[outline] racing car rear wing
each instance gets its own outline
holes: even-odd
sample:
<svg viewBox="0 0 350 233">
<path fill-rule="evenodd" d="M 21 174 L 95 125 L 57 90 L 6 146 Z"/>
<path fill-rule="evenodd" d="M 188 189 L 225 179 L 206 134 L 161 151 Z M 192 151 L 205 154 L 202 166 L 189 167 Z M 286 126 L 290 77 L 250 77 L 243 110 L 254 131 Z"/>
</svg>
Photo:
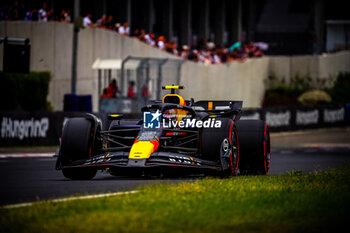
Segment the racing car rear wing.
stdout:
<svg viewBox="0 0 350 233">
<path fill-rule="evenodd" d="M 231 117 L 236 121 L 240 119 L 242 112 L 242 108 L 243 102 L 241 101 L 205 101 L 201 100 L 203 101 L 198 101 L 193 104 L 192 107 L 196 112 L 204 112 L 208 113 L 207 117 L 213 117 L 211 116 L 220 117 Z"/>
<path fill-rule="evenodd" d="M 192 107 L 197 111 L 219 112 L 226 111 L 236 110 L 237 111 L 241 111 L 243 103 L 243 101 L 208 101 L 202 100 L 194 103 Z"/>
</svg>

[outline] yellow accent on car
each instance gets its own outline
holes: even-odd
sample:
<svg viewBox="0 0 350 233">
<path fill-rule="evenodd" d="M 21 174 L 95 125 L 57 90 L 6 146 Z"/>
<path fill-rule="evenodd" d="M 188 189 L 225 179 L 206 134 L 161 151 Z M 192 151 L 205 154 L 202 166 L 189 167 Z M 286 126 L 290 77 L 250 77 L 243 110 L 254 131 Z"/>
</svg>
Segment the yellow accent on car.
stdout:
<svg viewBox="0 0 350 233">
<path fill-rule="evenodd" d="M 153 144 L 149 141 L 139 141 L 135 143 L 134 143 L 129 154 L 129 159 L 147 159 L 150 157 L 151 153 L 153 153 L 155 149 L 155 145 Z"/>
<path fill-rule="evenodd" d="M 213 108 L 213 102 L 208 102 L 208 110 L 212 110 Z"/>
<path fill-rule="evenodd" d="M 184 89 L 184 87 L 182 86 L 177 85 L 173 86 L 167 85 L 169 86 L 165 86 L 166 91 L 167 90 L 172 89 Z"/>
<path fill-rule="evenodd" d="M 123 115 L 121 114 L 108 114 L 108 120 L 116 120 L 124 118 L 123 117 Z"/>
<path fill-rule="evenodd" d="M 162 103 L 172 103 L 181 105 L 185 105 L 185 101 L 183 97 L 179 95 L 175 94 L 168 94 L 163 97 Z M 177 103 L 173 102 L 175 99 Z M 171 102 L 168 101 L 171 100 Z"/>
<path fill-rule="evenodd" d="M 162 103 L 172 103 L 184 106 L 186 106 L 186 103 L 183 97 L 177 94 L 168 94 L 163 97 Z M 169 112 L 177 115 L 177 121 L 179 121 L 183 119 L 188 113 L 188 111 L 180 109 L 169 109 Z"/>
</svg>

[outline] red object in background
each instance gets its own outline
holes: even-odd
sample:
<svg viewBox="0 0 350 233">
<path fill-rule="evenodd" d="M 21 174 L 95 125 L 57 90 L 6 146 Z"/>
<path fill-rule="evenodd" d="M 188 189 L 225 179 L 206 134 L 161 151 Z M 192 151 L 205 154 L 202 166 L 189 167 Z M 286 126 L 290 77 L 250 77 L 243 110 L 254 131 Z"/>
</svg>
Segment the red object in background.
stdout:
<svg viewBox="0 0 350 233">
<path fill-rule="evenodd" d="M 128 98 L 131 98 L 135 97 L 134 85 L 130 85 L 128 89 Z"/>
</svg>

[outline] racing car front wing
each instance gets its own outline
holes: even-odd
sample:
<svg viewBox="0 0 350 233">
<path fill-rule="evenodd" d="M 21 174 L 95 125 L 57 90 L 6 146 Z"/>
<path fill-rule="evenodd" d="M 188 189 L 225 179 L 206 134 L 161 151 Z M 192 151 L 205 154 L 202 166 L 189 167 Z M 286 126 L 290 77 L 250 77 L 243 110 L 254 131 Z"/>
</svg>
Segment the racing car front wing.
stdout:
<svg viewBox="0 0 350 233">
<path fill-rule="evenodd" d="M 155 152 L 151 154 L 150 158 L 146 159 L 129 159 L 129 152 L 111 152 L 107 153 L 100 154 L 86 160 L 78 160 L 71 163 L 65 166 L 58 163 L 56 167 L 57 170 L 68 168 L 89 167 L 95 167 L 98 169 L 112 168 L 117 169 L 119 168 L 124 170 L 127 169 L 131 170 L 134 169 L 144 169 L 166 168 L 180 169 L 181 168 L 189 170 L 191 169 L 193 172 L 198 171 L 208 170 L 215 171 L 221 171 L 222 169 L 220 164 L 221 163 L 207 160 L 203 160 L 195 157 L 183 154 L 170 152 Z"/>
</svg>

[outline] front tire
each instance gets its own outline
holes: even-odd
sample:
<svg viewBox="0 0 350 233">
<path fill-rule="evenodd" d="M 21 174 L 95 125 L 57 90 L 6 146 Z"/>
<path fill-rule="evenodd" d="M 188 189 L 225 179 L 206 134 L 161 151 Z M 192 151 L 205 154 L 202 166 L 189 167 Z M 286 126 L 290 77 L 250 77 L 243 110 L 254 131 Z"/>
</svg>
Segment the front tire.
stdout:
<svg viewBox="0 0 350 233">
<path fill-rule="evenodd" d="M 89 119 L 83 118 L 72 118 L 66 122 L 62 134 L 60 154 L 61 163 L 63 167 L 75 161 L 80 160 L 91 158 L 92 154 L 94 150 L 93 143 L 95 135 L 94 134 L 95 131 L 92 123 Z M 85 168 L 63 168 L 62 171 L 63 175 L 67 178 L 75 180 L 88 180 L 93 178 L 97 174 L 97 169 L 89 167 Z"/>
<path fill-rule="evenodd" d="M 225 118 L 221 118 L 222 125 L 221 123 L 221 128 L 204 128 L 202 132 L 202 155 L 203 159 L 220 162 L 222 169 L 222 175 L 226 177 L 230 175 L 237 175 L 240 173 L 239 164 L 239 143 L 237 131 L 234 121 L 231 119 Z"/>
</svg>

